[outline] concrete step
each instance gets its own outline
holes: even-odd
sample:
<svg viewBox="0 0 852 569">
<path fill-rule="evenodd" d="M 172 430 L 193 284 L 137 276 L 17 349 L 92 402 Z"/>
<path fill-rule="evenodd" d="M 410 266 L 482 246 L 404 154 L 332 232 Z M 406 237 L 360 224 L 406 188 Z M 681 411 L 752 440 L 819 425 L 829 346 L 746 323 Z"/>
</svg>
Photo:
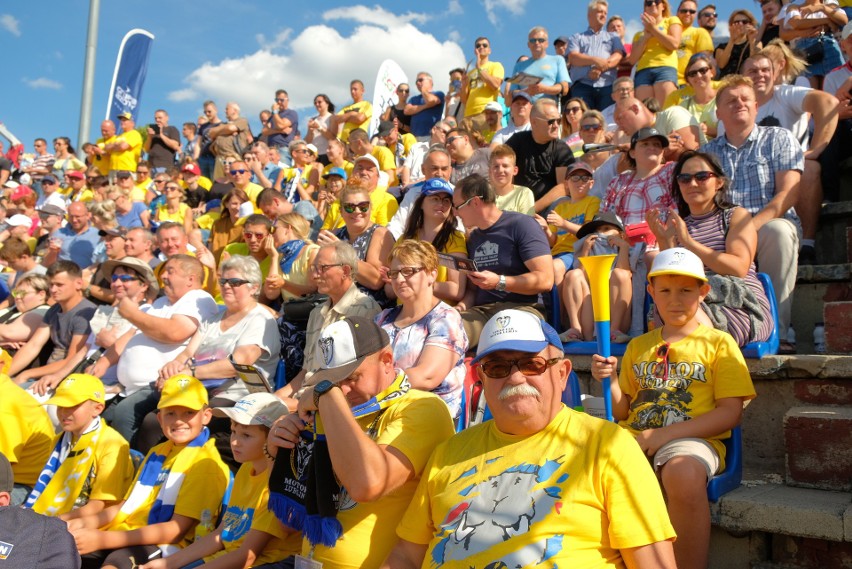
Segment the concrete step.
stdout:
<svg viewBox="0 0 852 569">
<path fill-rule="evenodd" d="M 843 353 L 847 354 L 852 353 L 852 301 L 837 301 L 833 302 L 825 302 L 823 311 L 824 315 L 826 348 L 828 353 Z"/>
<path fill-rule="evenodd" d="M 788 485 L 837 491 L 852 491 L 852 407 L 808 406 L 810 407 L 792 407 L 784 416 L 784 430 L 786 461 L 786 480 Z"/>
</svg>

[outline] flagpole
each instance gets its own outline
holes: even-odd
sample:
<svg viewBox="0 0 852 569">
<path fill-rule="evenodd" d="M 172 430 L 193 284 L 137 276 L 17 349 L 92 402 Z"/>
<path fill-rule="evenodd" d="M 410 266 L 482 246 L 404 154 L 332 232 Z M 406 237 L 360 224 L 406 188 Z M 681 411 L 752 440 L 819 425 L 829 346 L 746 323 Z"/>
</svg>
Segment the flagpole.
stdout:
<svg viewBox="0 0 852 569">
<path fill-rule="evenodd" d="M 82 90 L 78 136 L 77 151 L 79 156 L 82 160 L 86 154 L 82 151 L 83 143 L 88 142 L 90 133 L 92 102 L 93 97 L 96 54 L 99 19 L 99 12 L 100 0 L 90 0 L 90 5 L 85 55 L 83 88 Z"/>
</svg>

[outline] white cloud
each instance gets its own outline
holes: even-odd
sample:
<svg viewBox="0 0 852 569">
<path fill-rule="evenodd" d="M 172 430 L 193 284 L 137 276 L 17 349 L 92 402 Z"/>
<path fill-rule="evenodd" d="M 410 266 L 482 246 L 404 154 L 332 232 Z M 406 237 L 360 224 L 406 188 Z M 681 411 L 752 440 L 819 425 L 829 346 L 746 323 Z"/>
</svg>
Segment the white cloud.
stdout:
<svg viewBox="0 0 852 569">
<path fill-rule="evenodd" d="M 461 39 L 461 33 L 457 30 L 450 30 L 447 35 L 448 40 L 455 43 L 460 43 Z"/>
<path fill-rule="evenodd" d="M 220 109 L 228 99 L 237 101 L 243 110 L 243 115 L 254 118 L 260 110 L 270 106 L 275 89 L 284 88 L 289 92 L 291 108 L 311 113 L 313 97 L 320 92 L 326 93 L 339 108 L 349 100 L 349 80 L 358 78 L 364 81 L 367 92 L 365 98 L 371 99 L 378 66 L 390 55 L 387 46 L 407 46 L 393 52 L 393 58 L 411 78 L 422 69 L 442 78 L 451 67 L 465 64 L 464 53 L 458 44 L 449 40 L 443 42 L 414 25 L 423 20 L 420 14 L 395 15 L 379 7 L 371 8 L 357 6 L 332 10 L 323 15 L 325 20 L 353 20 L 359 23 L 351 33 L 345 37 L 329 25 L 313 25 L 296 34 L 279 50 L 264 48 L 243 56 L 204 64 L 190 73 L 184 80 L 186 86 L 169 94 L 169 99 L 177 102 L 200 101 L 210 98 L 220 103 Z"/>
<path fill-rule="evenodd" d="M 723 21 L 719 21 L 716 28 L 714 29 L 713 36 L 719 38 L 730 38 L 730 33 L 729 26 L 728 22 Z"/>
<path fill-rule="evenodd" d="M 460 0 L 450 0 L 447 10 L 447 15 L 460 15 L 464 13 L 464 11 L 459 1 Z"/>
<path fill-rule="evenodd" d="M 505 10 L 516 16 L 523 15 L 528 0 L 483 0 L 483 4 L 489 21 L 496 26 L 500 25 L 500 18 L 497 13 L 498 10 Z"/>
<path fill-rule="evenodd" d="M 643 26 L 641 22 L 637 19 L 629 19 L 625 24 L 625 43 L 632 43 L 635 34 L 643 30 Z"/>
<path fill-rule="evenodd" d="M 36 89 L 46 89 L 59 90 L 63 88 L 62 84 L 54 80 L 44 77 L 33 79 L 23 78 L 22 80 L 25 84 L 31 88 Z"/>
<path fill-rule="evenodd" d="M 0 26 L 13 35 L 17 37 L 21 36 L 20 26 L 19 28 L 20 22 L 15 17 L 9 14 L 2 14 L 0 17 Z"/>
<path fill-rule="evenodd" d="M 284 47 L 292 34 L 292 29 L 288 28 L 278 32 L 272 40 L 268 40 L 263 33 L 259 33 L 256 35 L 256 39 L 261 48 L 272 50 Z"/>
</svg>

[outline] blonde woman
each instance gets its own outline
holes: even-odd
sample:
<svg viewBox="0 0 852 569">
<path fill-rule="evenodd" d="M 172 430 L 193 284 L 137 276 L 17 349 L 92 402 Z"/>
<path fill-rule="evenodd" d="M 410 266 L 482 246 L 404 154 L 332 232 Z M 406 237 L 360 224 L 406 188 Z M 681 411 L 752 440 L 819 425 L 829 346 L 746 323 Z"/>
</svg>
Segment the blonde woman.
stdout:
<svg viewBox="0 0 852 569">
<path fill-rule="evenodd" d="M 316 284 L 310 279 L 310 268 L 319 246 L 309 240 L 310 226 L 305 218 L 299 214 L 293 212 L 279 216 L 275 221 L 272 233 L 266 240 L 264 247 L 271 260 L 268 274 L 263 287 L 263 296 L 270 301 L 280 296 L 285 301 L 293 299 L 316 291 Z"/>
</svg>

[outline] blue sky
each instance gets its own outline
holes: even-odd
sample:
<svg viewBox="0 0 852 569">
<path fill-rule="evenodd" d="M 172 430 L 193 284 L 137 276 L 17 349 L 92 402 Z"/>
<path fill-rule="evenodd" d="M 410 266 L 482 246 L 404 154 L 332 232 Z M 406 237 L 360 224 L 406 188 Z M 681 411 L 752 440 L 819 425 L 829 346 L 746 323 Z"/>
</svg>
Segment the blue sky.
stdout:
<svg viewBox="0 0 852 569">
<path fill-rule="evenodd" d="M 255 132 L 259 124 L 257 112 L 271 104 L 275 88 L 288 89 L 292 108 L 299 110 L 302 124 L 309 115 L 314 94 L 326 92 L 339 107 L 349 101 L 348 80 L 357 77 L 365 81 L 370 99 L 378 66 L 385 57 L 395 59 L 411 79 L 421 70 L 431 72 L 439 89 L 446 90 L 448 69 L 464 65 L 472 54 L 472 43 L 479 34 L 490 37 L 493 46 L 492 60 L 503 62 L 508 74 L 515 59 L 526 51 L 526 32 L 535 25 L 547 26 L 551 40 L 586 28 L 586 0 L 435 0 L 425 3 L 387 1 L 377 4 L 333 1 L 280 3 L 257 0 L 170 0 L 149 0 L 139 5 L 107 0 L 101 2 L 92 120 L 91 140 L 99 136 L 99 123 L 104 118 L 118 45 L 127 31 L 138 26 L 156 35 L 140 109 L 143 121 L 152 120 L 156 108 L 168 109 L 173 125 L 197 119 L 205 98 L 219 101 L 220 115 L 227 100 L 239 101 Z M 0 7 L 0 50 L 6 57 L 3 86 L 0 90 L 0 118 L 31 150 L 34 137 L 68 136 L 75 142 L 77 137 L 89 3 L 84 0 L 45 4 L 5 3 Z M 642 0 L 611 0 L 609 14 L 620 14 L 628 23 L 628 30 L 637 29 Z M 759 17 L 759 4 L 752 2 L 716 1 L 721 24 L 735 7 L 745 4 Z"/>
</svg>

